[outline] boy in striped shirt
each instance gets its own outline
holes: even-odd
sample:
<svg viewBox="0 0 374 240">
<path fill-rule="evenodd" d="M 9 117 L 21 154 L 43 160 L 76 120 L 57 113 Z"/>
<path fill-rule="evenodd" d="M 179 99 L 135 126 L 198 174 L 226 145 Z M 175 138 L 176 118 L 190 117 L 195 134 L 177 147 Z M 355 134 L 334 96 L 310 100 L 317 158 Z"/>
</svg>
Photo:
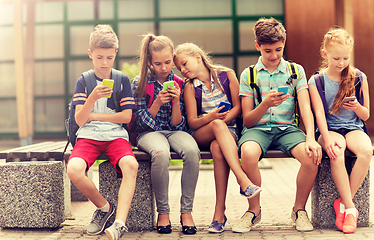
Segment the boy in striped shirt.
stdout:
<svg viewBox="0 0 374 240">
<path fill-rule="evenodd" d="M 279 149 L 296 159 L 301 163 L 296 182 L 297 187 L 295 202 L 290 216 L 295 222 L 297 231 L 309 231 L 313 230 L 305 209 L 306 202 L 314 182 L 322 155 L 321 148 L 314 138 L 314 123 L 310 105 L 307 83 L 303 67 L 297 64 L 299 78 L 292 81 L 297 81 L 296 88 L 300 112 L 306 131 L 306 136 L 295 123 L 295 100 L 293 96 L 293 86 L 287 82 L 290 77 L 290 73 L 287 63 L 282 57 L 286 39 L 286 33 L 282 24 L 274 19 L 261 18 L 254 26 L 255 42 L 256 49 L 260 51 L 261 55 L 255 67 L 257 82 L 262 100 L 260 104 L 257 99 L 257 92 L 252 89 L 247 74 L 248 68 L 243 71 L 240 78 L 240 90 L 239 94 L 241 97 L 244 127 L 241 138 L 238 143 L 242 161 L 242 167 L 252 182 L 261 187 L 261 176 L 258 166 L 258 162 L 264 155 L 268 149 Z M 249 205 L 248 210 L 232 228 L 233 232 L 248 232 L 254 224 L 259 223 L 261 218 L 260 195 L 248 200 Z M 281 86 L 288 86 L 288 92 L 284 95 L 276 90 Z"/>
</svg>

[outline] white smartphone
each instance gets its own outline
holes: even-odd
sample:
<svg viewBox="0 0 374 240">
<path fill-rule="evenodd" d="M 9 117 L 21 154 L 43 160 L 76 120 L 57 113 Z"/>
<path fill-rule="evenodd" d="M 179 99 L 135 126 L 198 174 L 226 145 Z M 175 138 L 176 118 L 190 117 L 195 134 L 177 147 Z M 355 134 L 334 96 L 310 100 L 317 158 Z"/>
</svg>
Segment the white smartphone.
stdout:
<svg viewBox="0 0 374 240">
<path fill-rule="evenodd" d="M 346 97 L 343 101 L 343 103 L 345 103 L 356 100 L 356 96 L 352 96 L 350 97 Z"/>
</svg>

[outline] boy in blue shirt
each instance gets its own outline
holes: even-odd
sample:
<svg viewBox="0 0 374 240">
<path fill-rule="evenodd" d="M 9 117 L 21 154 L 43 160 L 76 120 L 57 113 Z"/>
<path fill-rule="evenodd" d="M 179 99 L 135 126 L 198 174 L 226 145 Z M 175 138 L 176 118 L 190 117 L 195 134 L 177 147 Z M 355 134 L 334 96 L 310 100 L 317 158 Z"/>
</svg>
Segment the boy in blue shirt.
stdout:
<svg viewBox="0 0 374 240">
<path fill-rule="evenodd" d="M 101 234 L 107 221 L 114 212 L 114 206 L 102 196 L 92 181 L 84 174 L 95 161 L 99 155 L 103 153 L 107 155 L 117 172 L 122 172 L 123 177 L 119 191 L 116 219 L 112 226 L 104 230 L 110 239 L 119 239 L 127 230 L 125 224 L 134 192 L 138 167 L 138 163 L 131 149 L 128 133 L 122 126 L 123 123 L 130 123 L 134 102 L 129 79 L 126 75 L 122 74 L 121 79 L 121 90 L 118 98 L 114 98 L 113 89 L 101 84 L 104 79 L 112 79 L 115 70 L 111 68 L 114 62 L 118 49 L 118 39 L 112 28 L 108 25 L 97 25 L 90 36 L 90 46 L 88 53 L 93 62 L 94 68 L 93 72 L 96 79 L 96 86 L 88 96 L 85 80 L 83 76 L 78 79 L 71 106 L 76 108 L 75 119 L 80 128 L 77 132 L 77 141 L 69 159 L 67 167 L 68 176 L 75 185 L 97 208 L 87 229 L 87 233 L 91 235 Z M 115 106 L 119 106 L 120 110 L 118 113 Z"/>
<path fill-rule="evenodd" d="M 256 49 L 260 51 L 261 55 L 255 67 L 257 78 L 257 84 L 260 90 L 262 102 L 257 99 L 257 92 L 252 89 L 248 81 L 250 78 L 247 74 L 248 67 L 242 73 L 240 79 L 240 90 L 239 95 L 241 96 L 244 127 L 242 136 L 238 143 L 241 155 L 243 169 L 254 184 L 261 187 L 261 176 L 258 166 L 258 162 L 264 155 L 269 148 L 279 149 L 298 160 L 301 164 L 297 177 L 296 184 L 297 185 L 295 202 L 292 210 L 291 217 L 295 222 L 297 231 L 309 231 L 314 230 L 305 211 L 305 206 L 316 176 L 322 154 L 320 145 L 315 141 L 313 116 L 311 111 L 307 83 L 304 70 L 301 65 L 296 65 L 299 73 L 299 79 L 293 79 L 296 83 L 297 98 L 299 103 L 300 113 L 306 129 L 306 135 L 295 125 L 295 100 L 292 95 L 293 91 L 292 83 L 287 84 L 290 74 L 287 63 L 282 57 L 286 39 L 286 32 L 282 24 L 274 19 L 261 18 L 254 26 L 255 42 Z M 260 195 L 248 200 L 249 205 L 248 210 L 232 228 L 233 232 L 249 232 L 253 224 L 259 223 L 261 218 Z M 288 93 L 282 96 L 282 92 L 277 91 L 278 86 L 288 86 Z"/>
</svg>

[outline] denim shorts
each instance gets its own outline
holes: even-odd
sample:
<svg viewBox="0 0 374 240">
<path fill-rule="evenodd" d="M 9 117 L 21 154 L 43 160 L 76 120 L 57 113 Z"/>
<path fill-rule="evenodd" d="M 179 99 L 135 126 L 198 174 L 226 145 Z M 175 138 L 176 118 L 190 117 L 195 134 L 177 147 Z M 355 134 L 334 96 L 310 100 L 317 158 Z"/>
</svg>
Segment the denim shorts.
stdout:
<svg viewBox="0 0 374 240">
<path fill-rule="evenodd" d="M 305 142 L 306 140 L 306 136 L 304 132 L 297 127 L 293 125 L 288 126 L 274 127 L 267 129 L 262 128 L 258 127 L 254 127 L 246 130 L 240 139 L 238 143 L 239 149 L 239 155 L 240 153 L 241 145 L 248 141 L 253 141 L 259 144 L 261 148 L 262 152 L 260 159 L 264 156 L 268 149 L 277 149 L 283 151 L 291 157 L 293 157 L 291 153 L 291 149 L 300 143 Z"/>
</svg>

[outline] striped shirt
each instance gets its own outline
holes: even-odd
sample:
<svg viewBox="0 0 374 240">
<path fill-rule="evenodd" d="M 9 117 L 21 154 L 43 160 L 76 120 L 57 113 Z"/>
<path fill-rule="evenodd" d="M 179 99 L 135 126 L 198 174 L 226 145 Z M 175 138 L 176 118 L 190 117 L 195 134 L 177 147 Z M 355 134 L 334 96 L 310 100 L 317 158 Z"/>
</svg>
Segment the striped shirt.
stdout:
<svg viewBox="0 0 374 240">
<path fill-rule="evenodd" d="M 148 109 L 144 95 L 140 98 L 136 93 L 134 97 L 137 110 L 135 114 L 137 125 L 137 134 L 144 132 L 151 131 L 170 130 L 168 131 L 179 130 L 185 130 L 186 122 L 184 104 L 182 93 L 181 96 L 180 103 L 180 107 L 182 115 L 182 121 L 178 124 L 174 126 L 171 124 L 172 106 L 171 101 L 162 105 L 157 113 L 155 118 L 153 118 Z M 154 91 L 153 102 L 156 99 L 159 93 L 163 88 L 162 84 L 158 81 L 155 74 L 151 77 L 149 73 L 148 78 L 148 84 L 153 83 L 155 88 Z M 139 83 L 140 76 L 136 76 L 132 83 L 132 90 L 134 93 Z M 168 77 L 168 81 L 173 81 L 174 74 L 172 70 Z M 181 92 L 184 90 L 182 88 Z"/>
<path fill-rule="evenodd" d="M 96 121 L 92 121 L 85 124 L 79 128 L 76 134 L 78 138 L 83 138 L 100 141 L 110 141 L 114 140 L 118 138 L 122 138 L 128 140 L 128 134 L 126 130 L 122 127 L 122 124 L 118 124 L 109 122 Z M 121 111 L 135 108 L 133 95 L 132 95 L 130 82 L 128 77 L 126 75 L 122 75 L 121 83 L 120 102 Z M 91 113 L 96 113 L 111 114 L 116 113 L 113 95 L 109 98 L 101 98 L 96 101 L 92 110 L 91 109 Z M 86 86 L 84 78 L 80 77 L 77 81 L 72 103 L 73 106 L 80 105 L 84 105 L 87 99 Z M 97 85 L 102 85 L 102 80 L 95 75 Z"/>
<path fill-rule="evenodd" d="M 282 58 L 278 68 L 271 74 L 262 63 L 262 58 L 261 56 L 255 66 L 257 71 L 257 85 L 259 86 L 262 99 L 264 100 L 270 90 L 276 90 L 280 86 L 288 86 L 288 92 L 291 96 L 281 104 L 275 107 L 270 107 L 254 127 L 259 127 L 265 129 L 270 129 L 273 127 L 289 126 L 290 124 L 294 124 L 295 116 L 295 100 L 293 96 L 293 87 L 286 83 L 290 76 L 290 72 L 286 61 Z M 255 99 L 255 107 L 258 107 L 257 92 L 252 89 L 249 84 L 247 75 L 248 67 L 241 73 L 240 80 L 240 87 L 239 96 L 247 96 Z M 304 68 L 301 65 L 297 64 L 300 79 L 292 81 L 297 81 L 296 90 L 298 92 L 303 89 L 308 89 Z M 246 130 L 245 126 L 243 131 Z"/>
<path fill-rule="evenodd" d="M 193 79 L 193 84 L 195 88 L 201 85 L 202 87 L 202 99 L 201 114 L 197 117 L 199 118 L 208 113 L 214 109 L 216 109 L 221 101 L 229 102 L 226 93 L 223 93 L 219 88 L 214 82 L 213 78 L 211 76 L 210 86 L 211 84 L 211 91 L 209 91 L 209 90 L 201 80 L 197 79 Z M 226 125 L 236 127 L 236 121 L 234 120 L 229 123 Z M 218 82 L 222 88 L 220 81 L 218 81 Z M 217 75 L 218 79 L 219 75 Z"/>
</svg>

